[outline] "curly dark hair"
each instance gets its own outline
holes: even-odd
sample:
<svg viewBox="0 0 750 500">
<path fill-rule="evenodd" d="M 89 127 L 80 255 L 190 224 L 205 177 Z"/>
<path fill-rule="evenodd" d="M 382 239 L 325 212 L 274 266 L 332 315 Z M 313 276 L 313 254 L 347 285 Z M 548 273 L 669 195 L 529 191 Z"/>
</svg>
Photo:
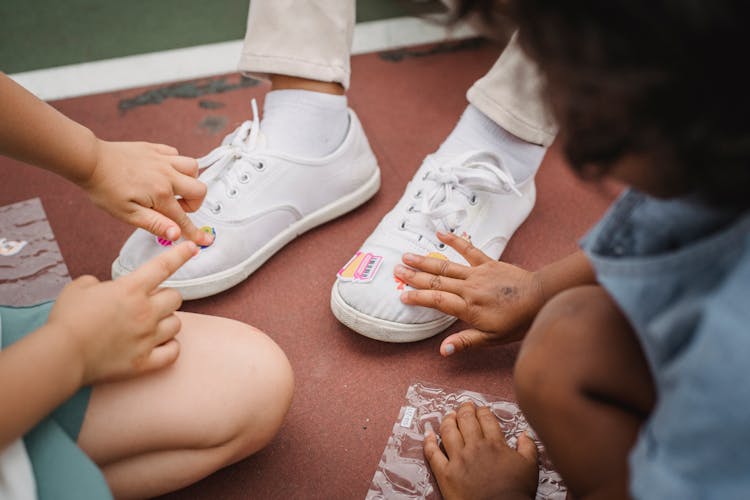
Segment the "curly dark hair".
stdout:
<svg viewBox="0 0 750 500">
<path fill-rule="evenodd" d="M 545 76 L 547 97 L 560 128 L 564 151 L 573 168 L 582 173 L 605 174 L 616 161 L 631 153 L 643 154 L 652 159 L 650 166 L 661 181 L 697 193 L 713 204 L 743 209 L 750 208 L 750 71 L 743 67 L 749 42 L 745 25 L 750 17 L 750 3 L 739 0 L 569 0 L 462 0 L 458 8 L 459 17 L 478 10 L 493 25 L 503 16 L 508 16 L 518 28 L 520 44 Z"/>
</svg>

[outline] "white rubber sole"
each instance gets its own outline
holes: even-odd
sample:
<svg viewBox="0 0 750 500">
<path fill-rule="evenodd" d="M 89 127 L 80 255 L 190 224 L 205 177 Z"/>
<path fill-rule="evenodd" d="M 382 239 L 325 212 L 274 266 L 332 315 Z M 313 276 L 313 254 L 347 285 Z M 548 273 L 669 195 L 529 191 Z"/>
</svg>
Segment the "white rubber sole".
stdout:
<svg viewBox="0 0 750 500">
<path fill-rule="evenodd" d="M 331 309 L 335 317 L 346 326 L 358 333 L 366 337 L 381 341 L 393 343 L 405 343 L 419 341 L 433 336 L 443 331 L 458 319 L 449 315 L 430 322 L 417 324 L 406 324 L 380 319 L 363 313 L 355 309 L 345 302 L 338 291 L 337 282 L 332 286 L 331 297 Z"/>
<path fill-rule="evenodd" d="M 368 200 L 377 193 L 380 187 L 380 170 L 376 167 L 374 173 L 364 184 L 354 191 L 319 209 L 296 222 L 270 240 L 262 247 L 252 255 L 240 263 L 226 270 L 208 276 L 186 280 L 166 280 L 161 286 L 177 289 L 181 293 L 184 300 L 190 300 L 202 298 L 217 294 L 236 285 L 244 280 L 284 246 L 300 235 L 313 228 L 340 216 L 354 209 Z M 112 263 L 112 275 L 114 279 L 130 272 L 120 264 L 119 257 Z"/>
</svg>

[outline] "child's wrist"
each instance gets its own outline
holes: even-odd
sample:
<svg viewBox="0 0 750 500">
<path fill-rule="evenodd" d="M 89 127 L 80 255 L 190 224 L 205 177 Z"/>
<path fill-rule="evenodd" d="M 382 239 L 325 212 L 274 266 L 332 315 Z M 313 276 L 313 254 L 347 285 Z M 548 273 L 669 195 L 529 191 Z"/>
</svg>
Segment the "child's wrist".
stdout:
<svg viewBox="0 0 750 500">
<path fill-rule="evenodd" d="M 91 184 L 100 161 L 101 151 L 101 140 L 97 138 L 93 132 L 87 128 L 80 126 L 84 129 L 81 135 L 81 139 L 76 141 L 76 145 L 75 154 L 71 156 L 69 166 L 58 172 L 70 181 L 82 188 L 88 190 Z"/>
<path fill-rule="evenodd" d="M 57 357 L 65 362 L 66 368 L 66 376 L 69 376 L 68 383 L 74 385 L 75 390 L 87 384 L 85 373 L 86 371 L 85 354 L 85 350 L 82 342 L 78 335 L 67 326 L 54 321 L 45 324 L 40 330 L 45 336 L 47 341 L 55 351 Z"/>
</svg>

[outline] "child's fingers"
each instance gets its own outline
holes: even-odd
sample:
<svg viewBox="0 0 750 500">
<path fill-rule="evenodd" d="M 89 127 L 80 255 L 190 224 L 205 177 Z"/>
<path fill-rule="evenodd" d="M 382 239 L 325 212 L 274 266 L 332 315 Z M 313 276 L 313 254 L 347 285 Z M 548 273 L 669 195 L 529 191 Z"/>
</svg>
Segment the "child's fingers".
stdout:
<svg viewBox="0 0 750 500">
<path fill-rule="evenodd" d="M 141 205 L 136 205 L 132 213 L 126 216 L 126 221 L 130 224 L 143 229 L 157 236 L 165 238 L 173 241 L 180 237 L 181 231 L 178 225 L 169 218 L 153 209 L 147 208 Z"/>
<path fill-rule="evenodd" d="M 200 206 L 207 193 L 207 185 L 193 177 L 182 174 L 175 174 L 172 179 L 173 190 L 175 194 L 181 196 L 184 201 L 192 202 L 197 200 L 197 206 Z"/>
<path fill-rule="evenodd" d="M 182 304 L 182 295 L 177 290 L 169 288 L 162 288 L 156 290 L 151 296 L 150 300 L 158 318 L 164 318 L 174 313 Z"/>
<path fill-rule="evenodd" d="M 466 279 L 469 275 L 470 271 L 469 267 L 446 260 L 423 256 L 410 253 L 403 254 L 403 262 L 414 268 L 428 273 L 459 279 Z"/>
<path fill-rule="evenodd" d="M 443 418 L 440 428 L 440 433 L 443 445 L 449 458 L 454 456 L 463 448 L 465 443 L 457 424 L 455 411 L 449 411 Z"/>
<path fill-rule="evenodd" d="M 153 344 L 154 348 L 163 344 L 164 344 L 172 339 L 180 332 L 182 325 L 180 318 L 176 314 L 171 314 L 158 322 L 153 339 Z"/>
<path fill-rule="evenodd" d="M 489 333 L 476 329 L 468 329 L 455 333 L 445 338 L 441 344 L 440 351 L 443 356 L 447 356 L 476 347 L 490 343 L 492 337 Z"/>
<path fill-rule="evenodd" d="M 199 166 L 197 160 L 193 158 L 184 156 L 174 156 L 169 159 L 170 163 L 174 169 L 183 174 L 189 176 L 193 178 L 197 177 L 199 170 Z"/>
<path fill-rule="evenodd" d="M 196 255 L 198 250 L 196 246 L 193 242 L 187 241 L 171 247 L 166 251 L 158 255 L 147 262 L 131 273 L 118 279 L 131 283 L 135 287 L 147 292 L 152 291 L 191 258 Z"/>
<path fill-rule="evenodd" d="M 460 296 L 463 289 L 463 281 L 448 277 L 430 273 L 417 271 L 402 265 L 397 265 L 394 270 L 394 275 L 409 285 L 417 289 L 430 290 L 439 290 L 453 293 Z"/>
<path fill-rule="evenodd" d="M 526 433 L 522 433 L 518 436 L 517 449 L 518 453 L 527 460 L 531 463 L 535 465 L 537 464 L 538 450 L 534 441 Z"/>
<path fill-rule="evenodd" d="M 425 432 L 424 447 L 424 451 L 425 457 L 434 473 L 440 474 L 444 468 L 448 465 L 448 460 L 444 454 L 440 449 L 436 436 L 428 421 L 425 426 L 429 426 Z"/>
<path fill-rule="evenodd" d="M 453 316 L 460 317 L 466 309 L 466 302 L 460 296 L 447 292 L 436 290 L 410 290 L 402 293 L 400 298 L 403 304 L 416 305 L 432 308 Z"/>
<path fill-rule="evenodd" d="M 437 237 L 443 242 L 454 249 L 473 266 L 477 266 L 490 261 L 494 261 L 490 257 L 474 246 L 471 242 L 466 239 L 458 237 L 451 233 L 444 233 L 438 232 Z"/>
<path fill-rule="evenodd" d="M 180 349 L 179 341 L 172 339 L 165 343 L 154 348 L 139 366 L 139 371 L 143 373 L 158 370 L 170 365 L 176 361 L 179 355 Z"/>
<path fill-rule="evenodd" d="M 203 199 L 197 200 L 190 200 L 179 198 L 177 200 L 179 204 L 185 212 L 190 213 L 196 212 L 202 205 Z"/>
<path fill-rule="evenodd" d="M 211 244 L 213 240 L 209 234 L 202 231 L 196 227 L 179 204 L 176 198 L 172 197 L 158 206 L 154 207 L 154 209 L 166 216 L 179 226 L 182 235 L 185 239 L 190 240 L 199 245 L 205 246 Z"/>
<path fill-rule="evenodd" d="M 476 417 L 479 423 L 483 436 L 489 440 L 506 443 L 505 439 L 498 421 L 488 406 L 481 406 L 476 411 Z"/>
<path fill-rule="evenodd" d="M 476 408 L 474 404 L 469 402 L 461 405 L 458 410 L 456 419 L 458 427 L 465 443 L 468 445 L 481 439 L 483 436 L 482 430 L 476 414 Z"/>
</svg>

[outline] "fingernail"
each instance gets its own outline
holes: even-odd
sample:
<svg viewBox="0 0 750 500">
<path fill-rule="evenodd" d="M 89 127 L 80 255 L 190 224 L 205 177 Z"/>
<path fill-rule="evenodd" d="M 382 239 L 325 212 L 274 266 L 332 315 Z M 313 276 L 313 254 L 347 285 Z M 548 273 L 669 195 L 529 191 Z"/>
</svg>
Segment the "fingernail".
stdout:
<svg viewBox="0 0 750 500">
<path fill-rule="evenodd" d="M 535 436 L 534 433 L 530 430 L 532 429 L 528 429 L 524 432 L 527 437 L 533 441 L 537 438 Z"/>
<path fill-rule="evenodd" d="M 190 250 L 193 255 L 193 256 L 198 254 L 199 252 L 199 248 L 195 243 L 191 241 L 187 241 L 186 244 Z"/>
<path fill-rule="evenodd" d="M 445 347 L 445 354 L 448 356 L 452 355 L 455 351 L 455 346 L 452 344 L 447 344 Z"/>
<path fill-rule="evenodd" d="M 176 240 L 179 236 L 180 232 L 178 228 L 174 226 L 173 226 L 168 229 L 166 233 L 167 239 L 171 240 L 172 241 Z"/>
<path fill-rule="evenodd" d="M 397 265 L 396 265 L 394 269 L 394 273 L 395 275 L 399 275 L 403 274 L 406 269 L 404 265 L 399 264 Z"/>
<path fill-rule="evenodd" d="M 400 295 L 400 299 L 402 303 L 408 303 L 408 292 L 404 292 Z"/>
<path fill-rule="evenodd" d="M 448 234 L 441 231 L 438 231 L 436 234 L 440 237 L 446 237 L 447 235 Z"/>
<path fill-rule="evenodd" d="M 424 437 L 428 437 L 429 436 L 434 435 L 434 431 L 432 426 L 430 422 L 425 422 L 424 426 L 425 428 Z"/>
<path fill-rule="evenodd" d="M 445 412 L 447 413 L 444 414 L 444 418 L 450 416 L 457 414 L 455 413 L 457 412 L 453 409 L 451 409 Z"/>
<path fill-rule="evenodd" d="M 405 253 L 403 256 L 403 258 L 404 262 L 408 263 L 412 263 L 416 261 L 416 255 L 415 255 L 411 253 Z"/>
</svg>

